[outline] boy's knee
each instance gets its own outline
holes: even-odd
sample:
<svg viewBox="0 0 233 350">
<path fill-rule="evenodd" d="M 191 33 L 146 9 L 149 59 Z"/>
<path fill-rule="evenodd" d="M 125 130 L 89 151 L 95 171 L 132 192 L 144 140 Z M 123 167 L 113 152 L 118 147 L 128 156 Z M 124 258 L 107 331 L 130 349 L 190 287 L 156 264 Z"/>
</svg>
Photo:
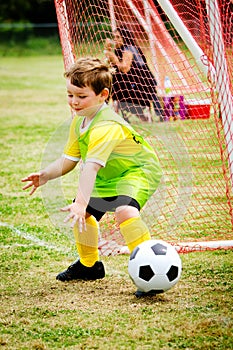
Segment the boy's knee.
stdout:
<svg viewBox="0 0 233 350">
<path fill-rule="evenodd" d="M 135 217 L 139 217 L 140 215 L 138 209 L 132 206 L 126 205 L 122 206 L 118 206 L 120 207 L 116 208 L 115 214 L 116 220 L 119 225 L 123 222 L 131 218 Z"/>
</svg>

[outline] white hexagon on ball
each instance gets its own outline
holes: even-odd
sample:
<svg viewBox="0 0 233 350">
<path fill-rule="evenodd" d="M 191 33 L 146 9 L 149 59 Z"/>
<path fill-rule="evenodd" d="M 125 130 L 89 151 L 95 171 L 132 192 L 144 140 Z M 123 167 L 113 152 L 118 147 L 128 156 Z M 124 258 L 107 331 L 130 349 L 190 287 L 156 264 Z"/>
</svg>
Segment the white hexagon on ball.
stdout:
<svg viewBox="0 0 233 350">
<path fill-rule="evenodd" d="M 155 291 L 158 293 L 163 293 L 175 286 L 181 277 L 182 263 L 179 255 L 175 248 L 170 244 L 162 240 L 148 240 L 137 246 L 132 252 L 129 259 L 128 268 L 129 276 L 140 291 L 144 292 Z"/>
</svg>

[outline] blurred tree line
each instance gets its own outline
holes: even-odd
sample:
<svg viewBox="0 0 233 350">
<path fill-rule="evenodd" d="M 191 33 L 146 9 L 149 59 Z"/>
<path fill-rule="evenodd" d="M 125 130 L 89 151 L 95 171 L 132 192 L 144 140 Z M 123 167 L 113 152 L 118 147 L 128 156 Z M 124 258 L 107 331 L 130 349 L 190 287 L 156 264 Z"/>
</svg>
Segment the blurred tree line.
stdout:
<svg viewBox="0 0 233 350">
<path fill-rule="evenodd" d="M 7 1 L 0 1 L 0 23 L 12 23 L 19 22 L 40 23 L 57 23 L 54 1 L 52 0 L 9 0 Z"/>
<path fill-rule="evenodd" d="M 42 37 L 47 38 L 49 37 L 58 38 L 58 33 L 57 20 L 54 0 L 8 0 L 6 1 L 0 1 L 0 41 L 3 43 L 13 44 L 22 42 L 25 43 L 31 38 Z"/>
</svg>

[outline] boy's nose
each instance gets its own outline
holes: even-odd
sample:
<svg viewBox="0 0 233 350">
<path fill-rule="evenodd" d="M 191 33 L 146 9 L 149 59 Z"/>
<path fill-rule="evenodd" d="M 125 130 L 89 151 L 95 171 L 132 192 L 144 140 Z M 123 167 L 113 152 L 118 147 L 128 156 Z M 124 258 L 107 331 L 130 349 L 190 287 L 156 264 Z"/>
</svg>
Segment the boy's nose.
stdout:
<svg viewBox="0 0 233 350">
<path fill-rule="evenodd" d="M 74 105 L 78 105 L 79 103 L 79 99 L 75 97 L 73 97 L 73 101 L 72 101 Z"/>
</svg>

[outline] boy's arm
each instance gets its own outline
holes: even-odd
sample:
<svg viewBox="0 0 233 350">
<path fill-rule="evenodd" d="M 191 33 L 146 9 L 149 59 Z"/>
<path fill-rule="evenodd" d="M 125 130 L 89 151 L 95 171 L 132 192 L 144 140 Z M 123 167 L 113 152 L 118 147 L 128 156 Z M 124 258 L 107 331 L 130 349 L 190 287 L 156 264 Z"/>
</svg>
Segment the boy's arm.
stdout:
<svg viewBox="0 0 233 350">
<path fill-rule="evenodd" d="M 80 174 L 79 179 L 77 194 L 75 200 L 72 204 L 61 209 L 63 211 L 69 211 L 70 213 L 63 222 L 67 222 L 72 219 L 71 227 L 73 227 L 77 221 L 79 226 L 79 231 L 82 232 L 83 227 L 85 230 L 85 224 L 86 208 L 89 202 L 91 195 L 95 182 L 97 173 L 101 167 L 101 165 L 94 162 L 88 162 L 84 165 Z"/>
<path fill-rule="evenodd" d="M 60 157 L 54 162 L 47 166 L 43 171 L 44 172 L 48 174 L 48 180 L 51 180 L 57 178 L 66 174 L 72 170 L 73 170 L 76 165 L 77 165 L 77 161 L 72 160 L 65 157 Z"/>
<path fill-rule="evenodd" d="M 30 194 L 31 195 L 35 192 L 38 187 L 43 185 L 47 183 L 48 181 L 64 175 L 69 172 L 76 166 L 77 162 L 71 160 L 64 157 L 61 157 L 54 162 L 49 165 L 44 169 L 37 173 L 33 173 L 29 175 L 21 180 L 23 182 L 28 182 L 28 184 L 23 187 L 23 190 L 27 190 L 25 189 L 32 187 Z"/>
</svg>

